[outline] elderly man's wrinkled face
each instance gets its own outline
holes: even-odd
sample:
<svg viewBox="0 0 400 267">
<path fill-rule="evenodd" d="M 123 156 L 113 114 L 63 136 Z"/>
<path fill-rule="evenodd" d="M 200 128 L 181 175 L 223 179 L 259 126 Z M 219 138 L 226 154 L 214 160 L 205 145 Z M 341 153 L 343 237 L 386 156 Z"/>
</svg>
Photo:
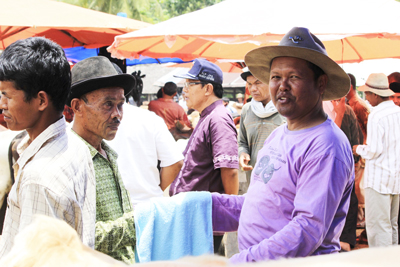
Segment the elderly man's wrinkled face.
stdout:
<svg viewBox="0 0 400 267">
<path fill-rule="evenodd" d="M 394 95 L 390 96 L 390 100 L 391 100 L 398 106 L 400 106 L 400 93 L 395 93 Z"/>
<path fill-rule="evenodd" d="M 261 102 L 265 105 L 269 102 L 271 98 L 270 97 L 269 86 L 256 78 L 254 76 L 250 75 L 246 79 L 249 90 L 252 96 L 255 101 Z"/>
<path fill-rule="evenodd" d="M 91 134 L 106 140 L 110 140 L 114 139 L 123 116 L 123 105 L 125 101 L 124 90 L 118 86 L 114 88 L 107 88 L 96 90 L 86 94 L 83 100 L 85 102 L 83 110 L 84 114 L 83 119 L 84 129 Z"/>
<path fill-rule="evenodd" d="M 322 97 L 327 81 L 326 77 L 321 77 L 315 82 L 314 74 L 305 60 L 291 57 L 278 57 L 273 60 L 271 67 L 269 88 L 270 87 L 271 98 L 279 113 L 288 119 L 288 122 L 298 120 L 300 120 L 318 108 L 322 105 Z"/>
</svg>

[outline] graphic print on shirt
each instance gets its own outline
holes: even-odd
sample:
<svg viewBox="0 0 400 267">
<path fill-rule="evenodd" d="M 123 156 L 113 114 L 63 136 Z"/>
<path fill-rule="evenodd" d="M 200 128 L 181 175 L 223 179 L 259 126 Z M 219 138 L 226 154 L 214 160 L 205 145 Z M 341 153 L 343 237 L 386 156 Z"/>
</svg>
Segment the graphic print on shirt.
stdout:
<svg viewBox="0 0 400 267">
<path fill-rule="evenodd" d="M 268 182 L 272 177 L 275 171 L 279 170 L 282 167 L 280 167 L 276 169 L 275 168 L 273 163 L 269 164 L 270 162 L 270 158 L 267 154 L 266 156 L 263 156 L 257 165 L 255 170 L 255 174 L 259 176 L 260 176 L 261 173 L 262 182 L 263 180 L 264 184 L 267 184 Z"/>
</svg>

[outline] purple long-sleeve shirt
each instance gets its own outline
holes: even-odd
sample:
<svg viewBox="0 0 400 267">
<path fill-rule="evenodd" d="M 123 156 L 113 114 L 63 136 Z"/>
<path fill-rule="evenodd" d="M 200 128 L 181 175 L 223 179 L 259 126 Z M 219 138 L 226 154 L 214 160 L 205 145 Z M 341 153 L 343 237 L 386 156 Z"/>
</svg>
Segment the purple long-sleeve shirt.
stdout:
<svg viewBox="0 0 400 267">
<path fill-rule="evenodd" d="M 234 168 L 238 169 L 239 165 L 238 158 L 238 153 L 237 132 L 231 116 L 222 104 L 222 100 L 217 100 L 206 108 L 201 112 L 200 119 L 189 140 L 186 148 L 184 152 L 184 163 L 179 174 L 171 185 L 169 192 L 171 196 L 181 192 L 196 191 L 206 191 L 224 193 L 224 188 L 222 182 L 220 168 Z"/>
<path fill-rule="evenodd" d="M 344 225 L 349 203 L 349 199 L 354 180 L 354 165 L 352 151 L 344 133 L 328 118 L 324 123 L 308 129 L 297 131 L 289 131 L 286 124 L 278 128 L 269 136 L 260 152 L 252 175 L 251 183 L 247 194 L 243 196 L 235 196 L 219 194 L 213 194 L 213 231 L 233 231 L 238 230 L 239 253 L 235 255 L 229 260 L 233 263 L 237 263 L 277 259 L 283 257 L 301 257 L 335 252 L 340 249 L 339 238 Z"/>
</svg>

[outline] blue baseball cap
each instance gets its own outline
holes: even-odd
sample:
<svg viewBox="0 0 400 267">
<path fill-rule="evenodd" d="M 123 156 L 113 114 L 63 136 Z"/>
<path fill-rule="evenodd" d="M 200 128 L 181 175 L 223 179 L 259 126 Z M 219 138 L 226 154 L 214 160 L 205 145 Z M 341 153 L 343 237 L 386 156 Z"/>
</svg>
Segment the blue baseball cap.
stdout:
<svg viewBox="0 0 400 267">
<path fill-rule="evenodd" d="M 187 79 L 198 80 L 206 82 L 213 82 L 222 85 L 223 81 L 223 74 L 221 69 L 216 65 L 204 59 L 195 59 L 194 64 L 188 73 L 180 75 L 174 75 L 174 77 L 179 78 Z"/>
</svg>

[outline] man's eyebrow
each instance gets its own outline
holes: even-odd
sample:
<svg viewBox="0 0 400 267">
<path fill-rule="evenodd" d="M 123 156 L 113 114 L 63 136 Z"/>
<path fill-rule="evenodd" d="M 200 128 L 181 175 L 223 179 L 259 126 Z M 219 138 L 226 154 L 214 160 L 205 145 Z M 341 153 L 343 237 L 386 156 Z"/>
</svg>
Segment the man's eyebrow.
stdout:
<svg viewBox="0 0 400 267">
<path fill-rule="evenodd" d="M 124 100 L 124 102 L 126 98 L 124 97 L 118 98 L 118 99 L 114 97 L 107 97 L 102 100 L 104 101 L 117 101 Z"/>
</svg>

